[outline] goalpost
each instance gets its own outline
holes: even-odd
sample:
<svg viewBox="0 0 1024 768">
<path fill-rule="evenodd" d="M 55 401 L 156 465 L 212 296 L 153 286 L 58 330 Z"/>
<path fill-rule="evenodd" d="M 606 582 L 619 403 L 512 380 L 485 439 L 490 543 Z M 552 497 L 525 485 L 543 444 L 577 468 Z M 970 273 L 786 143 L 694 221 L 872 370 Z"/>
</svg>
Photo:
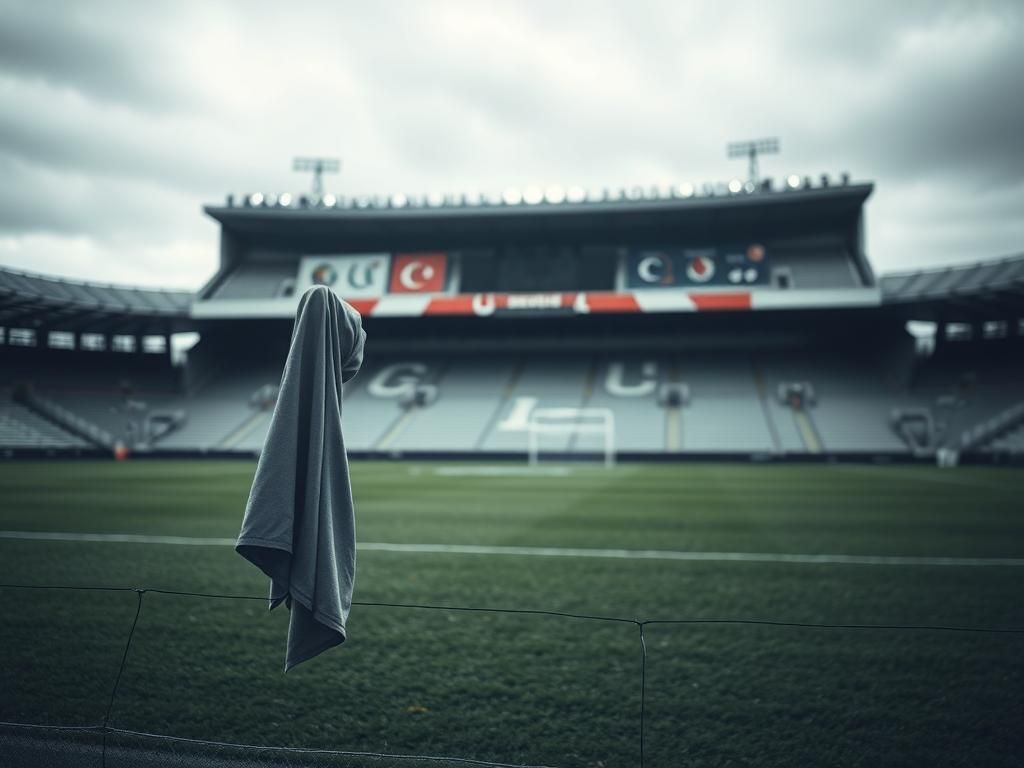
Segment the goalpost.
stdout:
<svg viewBox="0 0 1024 768">
<path fill-rule="evenodd" d="M 527 426 L 528 438 L 528 458 L 530 466 L 535 466 L 539 463 L 540 440 L 543 435 L 558 434 L 598 434 L 603 435 L 604 466 L 611 467 L 615 465 L 615 428 L 613 411 L 609 408 L 597 408 L 559 407 L 557 408 L 535 408 L 531 410 Z"/>
</svg>

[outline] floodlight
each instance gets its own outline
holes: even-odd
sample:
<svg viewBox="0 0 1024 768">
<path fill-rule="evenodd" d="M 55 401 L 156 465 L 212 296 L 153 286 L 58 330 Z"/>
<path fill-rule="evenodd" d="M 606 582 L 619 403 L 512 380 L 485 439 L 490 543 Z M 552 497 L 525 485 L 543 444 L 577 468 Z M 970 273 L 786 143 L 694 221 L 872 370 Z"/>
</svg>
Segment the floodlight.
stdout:
<svg viewBox="0 0 1024 768">
<path fill-rule="evenodd" d="M 371 204 L 371 199 L 367 196 L 359 196 L 354 199 L 354 204 L 356 208 L 363 209 L 369 208 Z"/>
<path fill-rule="evenodd" d="M 261 206 L 264 200 L 264 197 L 262 193 L 257 192 L 249 195 L 247 199 L 248 205 L 252 207 L 256 207 Z"/>
<path fill-rule="evenodd" d="M 627 199 L 634 201 L 638 201 L 642 199 L 644 194 L 642 186 L 635 186 L 629 189 L 626 195 Z"/>
<path fill-rule="evenodd" d="M 436 192 L 432 192 L 427 195 L 427 205 L 431 207 L 439 207 L 443 205 L 445 201 L 444 196 L 440 193 Z"/>
<path fill-rule="evenodd" d="M 541 203 L 543 199 L 543 190 L 538 186 L 532 185 L 525 188 L 523 195 L 523 201 L 529 205 L 535 205 Z"/>
<path fill-rule="evenodd" d="M 586 199 L 587 195 L 586 191 L 582 187 L 574 185 L 569 187 L 566 196 L 567 201 L 571 203 L 581 203 Z"/>
<path fill-rule="evenodd" d="M 325 207 L 329 208 L 334 207 L 337 203 L 337 198 L 333 193 L 328 193 L 323 196 L 321 200 L 321 204 Z"/>
<path fill-rule="evenodd" d="M 779 152 L 779 142 L 777 138 L 767 138 L 750 141 L 734 142 L 727 144 L 727 154 L 728 158 L 749 157 L 749 181 L 756 184 L 759 180 L 758 155 Z"/>
<path fill-rule="evenodd" d="M 391 195 L 390 202 L 391 207 L 396 208 L 404 208 L 408 203 L 408 197 L 402 193 L 395 193 Z"/>
<path fill-rule="evenodd" d="M 592 188 L 587 191 L 586 196 L 587 201 L 594 202 L 600 202 L 609 199 L 609 193 L 607 189 Z"/>
<path fill-rule="evenodd" d="M 518 188 L 512 187 L 507 187 L 502 194 L 502 200 L 507 205 L 517 205 L 521 203 L 523 199 L 522 193 Z"/>
<path fill-rule="evenodd" d="M 730 193 L 734 194 L 738 194 L 743 188 L 742 182 L 738 179 L 732 179 L 728 184 L 728 189 Z"/>
<path fill-rule="evenodd" d="M 462 195 L 462 204 L 468 206 L 475 207 L 482 204 L 482 198 L 479 192 Z"/>
<path fill-rule="evenodd" d="M 552 185 L 545 190 L 544 197 L 545 201 L 550 204 L 559 204 L 565 201 L 566 194 L 564 189 L 560 186 L 556 185 Z"/>
<path fill-rule="evenodd" d="M 289 207 L 292 203 L 293 198 L 291 194 L 287 192 L 283 192 L 278 197 L 278 205 L 282 207 Z"/>
<path fill-rule="evenodd" d="M 340 168 L 340 160 L 333 158 L 295 158 L 293 162 L 293 170 L 300 172 L 313 172 L 313 192 L 318 195 L 322 193 L 322 177 L 323 173 L 337 173 Z"/>
<path fill-rule="evenodd" d="M 267 193 L 264 197 L 264 205 L 267 207 L 274 207 L 277 202 L 277 198 L 275 194 L 271 193 Z"/>
<path fill-rule="evenodd" d="M 758 187 L 752 182 L 748 180 L 743 186 L 743 190 L 748 194 L 754 193 Z"/>
<path fill-rule="evenodd" d="M 795 174 L 790 174 L 787 178 L 786 182 L 787 186 L 791 189 L 798 189 L 800 185 L 800 177 Z"/>
<path fill-rule="evenodd" d="M 677 185 L 674 191 L 677 197 L 688 198 L 693 196 L 695 192 L 694 185 L 688 182 L 684 182 Z"/>
</svg>

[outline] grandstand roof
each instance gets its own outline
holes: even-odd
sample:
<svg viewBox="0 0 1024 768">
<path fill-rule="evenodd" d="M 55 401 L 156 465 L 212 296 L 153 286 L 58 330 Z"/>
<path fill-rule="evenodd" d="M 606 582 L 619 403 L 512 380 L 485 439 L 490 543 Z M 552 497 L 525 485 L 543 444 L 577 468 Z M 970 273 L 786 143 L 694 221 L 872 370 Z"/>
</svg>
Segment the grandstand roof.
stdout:
<svg viewBox="0 0 1024 768">
<path fill-rule="evenodd" d="M 909 313 L 930 319 L 963 320 L 994 319 L 1007 316 L 1024 317 L 1024 253 L 1004 258 L 970 265 L 904 272 L 887 275 L 880 280 L 884 304 L 905 306 Z"/>
<path fill-rule="evenodd" d="M 617 230 L 634 225 L 654 227 L 663 222 L 695 229 L 746 227 L 798 228 L 810 221 L 818 222 L 855 220 L 874 185 L 867 183 L 815 188 L 687 197 L 636 195 L 634 199 L 508 205 L 501 203 L 394 207 L 385 200 L 364 199 L 353 204 L 325 207 L 321 205 L 255 206 L 244 204 L 204 207 L 205 212 L 229 230 L 242 233 L 317 234 L 344 227 L 346 235 L 373 235 L 386 230 L 392 234 L 442 229 L 449 232 L 478 231 L 521 231 L 532 228 L 598 231 Z"/>
<path fill-rule="evenodd" d="M 135 333 L 168 333 L 192 327 L 188 312 L 194 294 L 186 291 L 147 289 L 89 282 L 74 281 L 0 268 L 0 327 L 44 327 L 56 330 L 83 331 L 119 331 Z"/>
</svg>

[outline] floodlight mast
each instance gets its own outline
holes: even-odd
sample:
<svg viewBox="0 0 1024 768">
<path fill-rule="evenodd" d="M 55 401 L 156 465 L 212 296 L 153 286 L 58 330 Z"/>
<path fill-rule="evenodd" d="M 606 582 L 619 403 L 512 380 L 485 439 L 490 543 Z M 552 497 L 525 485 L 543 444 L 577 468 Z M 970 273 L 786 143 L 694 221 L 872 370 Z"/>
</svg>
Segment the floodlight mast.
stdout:
<svg viewBox="0 0 1024 768">
<path fill-rule="evenodd" d="M 749 157 L 749 182 L 756 186 L 760 181 L 759 177 L 758 154 L 774 154 L 779 152 L 779 140 L 775 137 L 755 140 L 739 142 L 732 142 L 727 145 L 727 154 L 728 158 L 743 157 Z"/>
<path fill-rule="evenodd" d="M 293 164 L 293 171 L 302 172 L 313 172 L 313 193 L 316 195 L 321 195 L 323 191 L 322 178 L 323 173 L 337 173 L 340 168 L 340 160 L 333 158 L 295 158 Z"/>
</svg>

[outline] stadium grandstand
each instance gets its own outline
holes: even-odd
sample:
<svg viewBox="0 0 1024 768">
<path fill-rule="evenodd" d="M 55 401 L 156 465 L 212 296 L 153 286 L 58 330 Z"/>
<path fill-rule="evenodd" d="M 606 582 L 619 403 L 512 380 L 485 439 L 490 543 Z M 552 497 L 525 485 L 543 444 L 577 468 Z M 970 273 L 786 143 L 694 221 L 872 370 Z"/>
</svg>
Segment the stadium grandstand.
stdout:
<svg viewBox="0 0 1024 768">
<path fill-rule="evenodd" d="M 353 457 L 526 457 L 533 435 L 541 457 L 585 458 L 613 453 L 621 458 L 774 460 L 1011 461 L 1024 456 L 1024 255 L 959 267 L 876 276 L 864 251 L 864 206 L 874 187 L 845 178 L 740 187 L 524 190 L 498 196 L 353 198 L 251 194 L 204 209 L 221 227 L 220 268 L 198 292 L 136 289 L 0 269 L 0 455 L 106 455 L 113 450 L 147 456 L 252 455 L 260 450 L 268 428 L 298 298 L 310 284 L 328 284 L 363 314 L 369 338 L 364 369 L 345 393 L 346 441 Z M 546 413 L 561 421 L 557 430 L 538 428 L 537 415 Z M 199 339 L 186 353 L 175 353 L 179 333 Z M 601 429 L 581 423 L 593 412 L 605 417 Z"/>
</svg>

